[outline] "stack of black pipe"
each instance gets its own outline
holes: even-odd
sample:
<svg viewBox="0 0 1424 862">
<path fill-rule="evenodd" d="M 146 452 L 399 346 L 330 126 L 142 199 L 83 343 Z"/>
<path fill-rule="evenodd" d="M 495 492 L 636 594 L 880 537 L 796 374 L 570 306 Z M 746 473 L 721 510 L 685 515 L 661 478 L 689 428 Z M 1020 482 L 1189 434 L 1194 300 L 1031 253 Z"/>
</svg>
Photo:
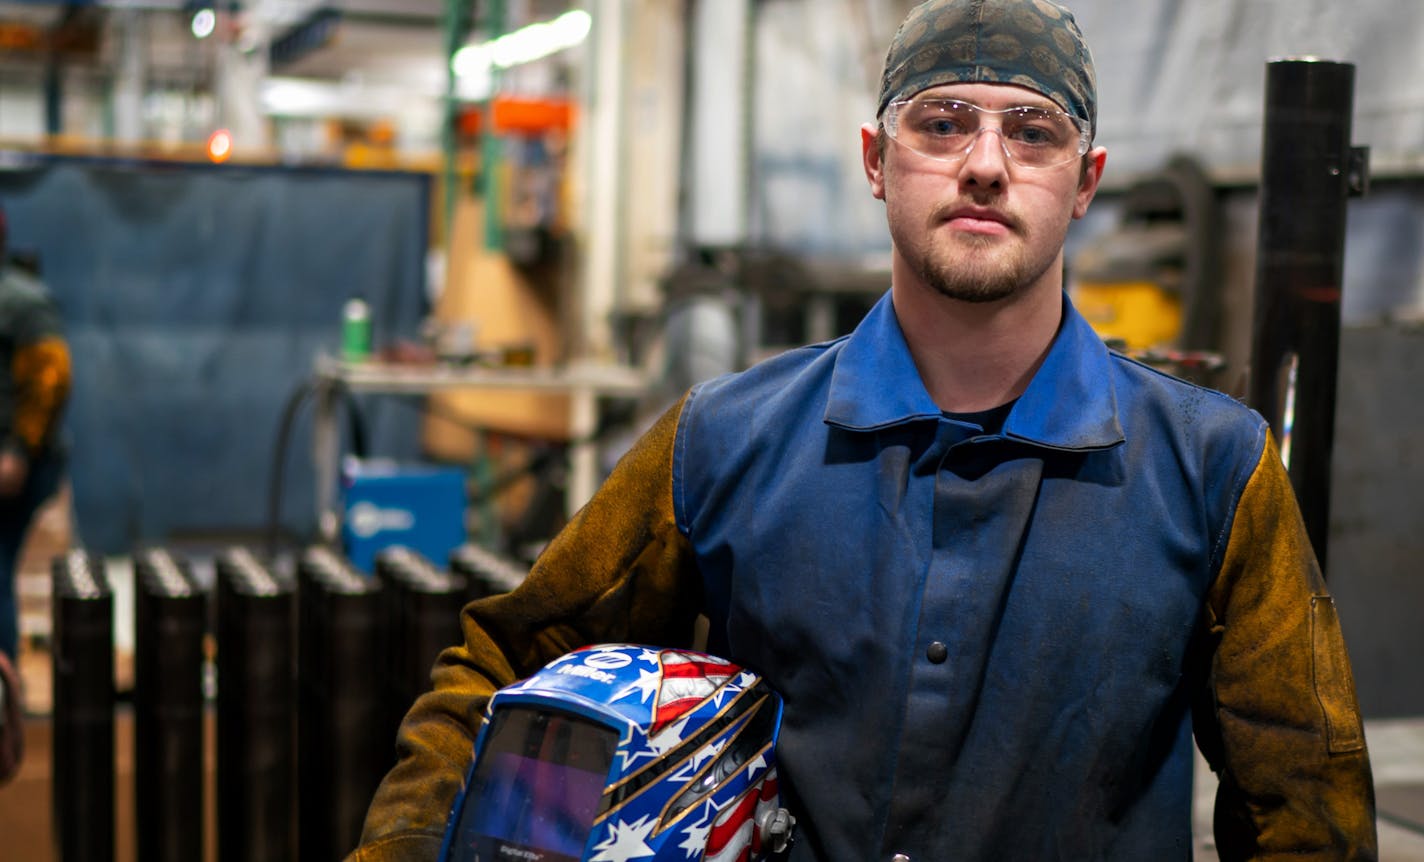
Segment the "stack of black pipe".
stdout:
<svg viewBox="0 0 1424 862">
<path fill-rule="evenodd" d="M 207 598 L 196 582 L 187 561 L 161 548 L 152 548 L 135 555 L 135 664 L 134 668 L 135 798 L 137 858 L 150 862 L 185 862 L 202 857 L 204 845 L 203 823 L 203 672 Z"/>
<path fill-rule="evenodd" d="M 295 858 L 294 827 L 294 671 L 295 593 L 290 582 L 274 573 L 246 548 L 225 550 L 216 560 L 217 636 L 217 821 L 219 862 L 279 862 Z"/>
<path fill-rule="evenodd" d="M 114 859 L 115 841 L 114 792 L 114 684 L 113 596 L 102 559 L 79 550 L 52 560 L 52 669 L 53 701 L 52 790 L 53 824 L 59 862 Z"/>
<path fill-rule="evenodd" d="M 377 557 L 377 577 L 369 577 L 328 547 L 310 547 L 299 557 L 294 584 L 243 548 L 232 548 L 217 556 L 211 605 L 188 560 L 160 547 L 135 554 L 134 768 L 137 859 L 162 861 L 200 859 L 204 852 L 204 688 L 205 636 L 216 635 L 217 848 L 220 862 L 341 858 L 356 846 L 374 790 L 394 762 L 395 729 L 415 699 L 430 688 L 430 671 L 441 650 L 461 640 L 460 611 L 469 598 L 505 592 L 522 578 L 522 567 L 471 546 L 451 556 L 452 574 L 409 548 L 389 548 Z M 55 663 L 54 820 L 61 861 L 114 858 L 114 772 L 113 599 L 101 559 L 76 551 L 53 561 Z"/>
<path fill-rule="evenodd" d="M 393 736 L 383 732 L 386 712 L 382 703 L 387 646 L 383 636 L 386 614 L 381 582 L 363 575 L 341 556 L 322 546 L 307 549 L 298 562 L 298 766 L 299 858 L 317 860 L 339 859 L 357 845 L 368 805 L 381 778 L 394 762 Z"/>
<path fill-rule="evenodd" d="M 390 592 L 387 624 L 391 639 L 387 670 L 385 703 L 387 707 L 384 724 L 388 736 L 392 741 L 402 718 L 416 698 L 431 688 L 431 671 L 440 651 L 462 641 L 460 613 L 465 601 L 466 584 L 464 579 L 441 570 L 421 554 L 408 548 L 396 546 L 381 551 L 376 558 L 376 573 Z"/>
</svg>

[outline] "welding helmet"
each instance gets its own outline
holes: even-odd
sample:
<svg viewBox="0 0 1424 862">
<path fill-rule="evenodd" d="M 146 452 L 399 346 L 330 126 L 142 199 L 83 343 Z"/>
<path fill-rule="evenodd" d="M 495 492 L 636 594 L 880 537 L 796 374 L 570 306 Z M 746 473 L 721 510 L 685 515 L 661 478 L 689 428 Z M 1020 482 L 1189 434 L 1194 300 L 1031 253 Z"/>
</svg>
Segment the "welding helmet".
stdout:
<svg viewBox="0 0 1424 862">
<path fill-rule="evenodd" d="M 773 858 L 788 846 L 794 820 L 780 805 L 775 756 L 783 702 L 757 674 L 725 660 L 697 652 L 628 645 L 604 645 L 576 650 L 555 660 L 529 678 L 495 692 L 489 702 L 464 787 L 452 807 L 440 859 L 455 862 L 608 862 L 672 860 L 687 862 Z"/>
</svg>

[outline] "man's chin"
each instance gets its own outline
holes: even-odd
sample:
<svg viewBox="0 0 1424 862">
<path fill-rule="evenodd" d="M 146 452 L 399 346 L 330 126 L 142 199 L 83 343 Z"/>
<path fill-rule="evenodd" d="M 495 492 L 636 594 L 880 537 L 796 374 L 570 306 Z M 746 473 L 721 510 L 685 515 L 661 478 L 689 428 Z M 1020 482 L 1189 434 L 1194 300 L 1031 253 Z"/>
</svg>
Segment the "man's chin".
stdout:
<svg viewBox="0 0 1424 862">
<path fill-rule="evenodd" d="M 940 295 L 950 299 L 977 304 L 997 302 L 1013 297 L 1025 282 L 1021 267 L 1012 261 L 994 261 L 981 259 L 969 261 L 928 262 L 919 274 L 924 283 Z"/>
<path fill-rule="evenodd" d="M 971 304 L 982 305 L 1004 301 L 1014 296 L 1018 291 L 1017 286 L 986 285 L 981 283 L 970 287 L 942 282 L 931 281 L 930 286 L 942 297 Z"/>
</svg>

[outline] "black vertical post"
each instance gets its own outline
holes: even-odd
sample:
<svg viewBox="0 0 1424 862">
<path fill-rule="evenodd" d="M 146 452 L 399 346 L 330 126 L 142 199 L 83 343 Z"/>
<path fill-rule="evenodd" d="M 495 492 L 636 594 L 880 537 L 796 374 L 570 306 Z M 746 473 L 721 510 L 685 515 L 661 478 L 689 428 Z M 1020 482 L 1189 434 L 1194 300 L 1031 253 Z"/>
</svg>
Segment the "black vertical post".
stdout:
<svg viewBox="0 0 1424 862">
<path fill-rule="evenodd" d="M 225 550 L 216 560 L 217 590 L 217 839 L 219 862 L 281 862 L 295 858 L 294 831 L 294 673 L 294 591 L 286 580 L 279 578 L 244 547 Z"/>
<path fill-rule="evenodd" d="M 135 555 L 135 657 L 134 676 L 136 856 L 146 862 L 185 862 L 202 858 L 204 801 L 203 640 L 206 629 L 206 597 L 192 578 L 188 562 L 159 547 Z"/>
<path fill-rule="evenodd" d="M 404 547 L 392 547 L 379 552 L 374 568 L 390 594 L 388 603 L 390 642 L 387 682 L 385 732 L 393 740 L 403 717 L 417 697 L 431 688 L 431 670 L 440 652 L 447 647 L 463 642 L 460 625 L 460 613 L 465 601 L 465 580 L 441 570 L 419 553 Z"/>
<path fill-rule="evenodd" d="M 107 861 L 115 859 L 114 757 L 113 600 L 103 560 L 79 550 L 52 560 L 52 674 L 53 698 L 52 785 L 52 823 L 60 862 Z"/>
<path fill-rule="evenodd" d="M 369 803 L 382 777 L 394 763 L 394 739 L 384 731 L 382 695 L 386 651 L 384 598 L 380 582 L 359 572 L 348 561 L 324 547 L 306 550 L 298 564 L 299 633 L 298 640 L 298 859 L 339 859 L 357 846 Z"/>
<path fill-rule="evenodd" d="M 1331 454 L 1333 443 L 1347 196 L 1364 187 L 1362 151 L 1353 150 L 1350 143 L 1354 72 L 1352 64 L 1304 59 L 1288 59 L 1270 62 L 1267 67 L 1250 396 L 1250 403 L 1268 420 L 1280 444 L 1316 555 L 1324 569 L 1328 535 Z"/>
</svg>

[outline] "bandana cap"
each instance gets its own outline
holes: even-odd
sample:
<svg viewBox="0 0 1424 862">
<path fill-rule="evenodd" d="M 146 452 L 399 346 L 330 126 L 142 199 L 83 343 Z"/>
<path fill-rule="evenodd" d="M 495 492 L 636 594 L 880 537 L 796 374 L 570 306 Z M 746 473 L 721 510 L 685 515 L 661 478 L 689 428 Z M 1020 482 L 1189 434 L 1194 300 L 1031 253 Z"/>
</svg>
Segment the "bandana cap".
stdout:
<svg viewBox="0 0 1424 862">
<path fill-rule="evenodd" d="M 1018 85 L 1040 93 L 1096 131 L 1096 83 L 1091 54 L 1070 11 L 1049 0 L 929 0 L 912 10 L 895 34 L 887 53 L 876 115 L 881 116 L 889 103 L 935 86 L 952 83 L 994 83 Z"/>
</svg>

